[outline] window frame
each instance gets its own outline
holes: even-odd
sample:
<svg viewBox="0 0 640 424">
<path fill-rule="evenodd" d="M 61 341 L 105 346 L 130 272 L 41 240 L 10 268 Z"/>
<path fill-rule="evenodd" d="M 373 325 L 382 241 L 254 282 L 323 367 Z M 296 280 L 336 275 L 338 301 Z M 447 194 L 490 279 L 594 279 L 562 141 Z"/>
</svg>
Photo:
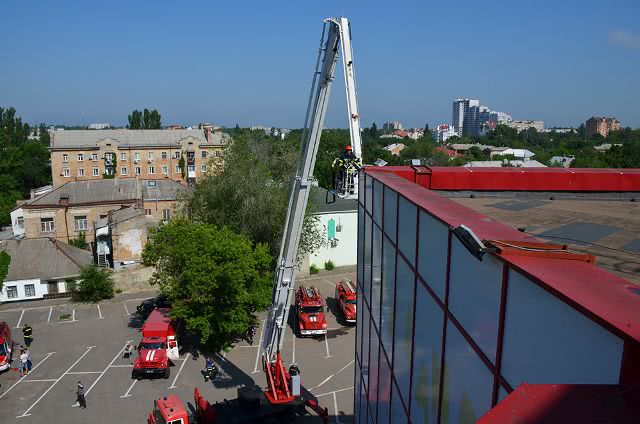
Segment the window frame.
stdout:
<svg viewBox="0 0 640 424">
<path fill-rule="evenodd" d="M 63 177 L 68 178 L 71 176 L 70 173 L 70 169 L 68 168 L 63 168 L 62 173 L 63 173 Z"/>
<path fill-rule="evenodd" d="M 69 155 L 67 154 L 63 154 L 62 157 L 62 162 L 64 163 L 68 163 L 69 161 Z"/>
<path fill-rule="evenodd" d="M 100 176 L 100 171 L 99 167 L 93 167 L 92 170 L 92 176 L 96 177 L 99 176 Z"/>
<path fill-rule="evenodd" d="M 17 286 L 6 286 L 7 299 L 17 299 L 18 297 L 18 293 Z M 13 292 L 13 296 L 12 294 Z"/>
<path fill-rule="evenodd" d="M 78 153 L 77 156 L 77 161 L 82 162 L 84 161 L 84 153 Z"/>
<path fill-rule="evenodd" d="M 77 231 L 87 231 L 88 229 L 88 220 L 86 215 L 77 215 L 79 216 L 74 216 L 74 230 Z M 79 222 L 84 224 L 79 226 L 78 224 Z M 79 218 L 83 218 L 84 219 L 79 219 Z"/>
<path fill-rule="evenodd" d="M 127 176 L 128 174 L 128 168 L 126 167 L 121 167 L 120 172 L 121 176 Z"/>
<path fill-rule="evenodd" d="M 147 171 L 148 171 L 148 175 L 154 175 L 155 173 L 155 166 L 151 165 L 149 165 Z"/>
<path fill-rule="evenodd" d="M 25 284 L 24 287 L 25 297 L 35 297 L 36 295 L 35 284 Z M 29 288 L 32 292 L 32 294 L 27 293 Z"/>
<path fill-rule="evenodd" d="M 40 218 L 40 232 L 43 233 L 55 233 L 55 219 L 50 217 L 42 217 L 44 218 Z"/>
</svg>

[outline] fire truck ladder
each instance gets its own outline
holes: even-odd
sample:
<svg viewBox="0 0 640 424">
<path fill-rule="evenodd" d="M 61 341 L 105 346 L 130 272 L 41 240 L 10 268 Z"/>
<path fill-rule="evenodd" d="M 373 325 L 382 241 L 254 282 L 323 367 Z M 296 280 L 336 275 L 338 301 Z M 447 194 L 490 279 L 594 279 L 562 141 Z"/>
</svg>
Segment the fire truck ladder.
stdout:
<svg viewBox="0 0 640 424">
<path fill-rule="evenodd" d="M 313 171 L 326 113 L 338 55 L 338 49 L 342 48 L 344 72 L 352 149 L 356 158 L 361 158 L 360 125 L 356 98 L 355 81 L 349 23 L 345 17 L 325 19 L 311 90 L 297 164 L 296 174 L 291 186 L 287 216 L 275 274 L 271 308 L 265 328 L 263 339 L 263 367 L 267 375 L 268 388 L 265 392 L 267 399 L 273 404 L 290 403 L 301 395 L 297 393 L 292 393 L 280 355 L 295 283 L 295 274 L 297 262 L 297 253 L 306 209 L 311 188 L 315 182 Z M 354 187 L 349 188 L 351 197 L 357 196 L 357 178 L 353 178 Z"/>
</svg>

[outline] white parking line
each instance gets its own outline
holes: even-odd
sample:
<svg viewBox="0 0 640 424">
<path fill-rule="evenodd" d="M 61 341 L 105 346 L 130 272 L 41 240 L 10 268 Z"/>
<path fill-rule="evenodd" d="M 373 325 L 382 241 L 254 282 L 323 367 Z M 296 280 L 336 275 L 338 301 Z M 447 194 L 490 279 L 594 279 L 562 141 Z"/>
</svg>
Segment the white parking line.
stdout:
<svg viewBox="0 0 640 424">
<path fill-rule="evenodd" d="M 63 377 L 70 372 L 72 368 L 86 356 L 92 349 L 97 346 L 89 346 L 85 352 L 56 380 L 53 383 L 22 415 L 20 415 L 15 418 L 20 418 L 30 416 L 29 411 L 33 409 L 44 397 L 48 392 L 52 390 Z"/>
<path fill-rule="evenodd" d="M 51 319 L 53 308 L 53 306 L 50 306 L 47 322 L 47 324 L 49 324 Z"/>
<path fill-rule="evenodd" d="M 24 380 L 24 383 L 33 382 L 53 382 L 57 380 L 53 379 L 34 379 L 32 380 Z"/>
<path fill-rule="evenodd" d="M 336 375 L 343 371 L 355 362 L 352 360 L 346 365 L 334 373 L 329 376 L 319 384 L 313 388 L 308 391 L 310 391 L 314 390 L 324 384 Z"/>
<path fill-rule="evenodd" d="M 111 365 L 111 368 L 131 368 L 134 366 L 131 364 L 125 364 L 121 365 Z"/>
<path fill-rule="evenodd" d="M 75 307 L 72 311 L 72 321 L 75 322 L 76 320 L 75 315 L 76 317 L 75 309 Z"/>
<path fill-rule="evenodd" d="M 339 416 L 338 412 L 337 401 L 336 393 L 334 390 L 333 395 L 333 399 L 335 414 L 336 419 L 336 423 L 340 424 Z"/>
<path fill-rule="evenodd" d="M 122 398 L 131 397 L 130 392 L 138 380 L 134 379 L 134 380 L 124 395 L 120 396 L 120 398 Z"/>
<path fill-rule="evenodd" d="M 78 372 L 70 372 L 66 374 L 71 375 L 76 375 L 93 374 L 99 374 L 102 372 L 100 371 L 80 371 Z"/>
<path fill-rule="evenodd" d="M 126 347 L 129 343 L 133 342 L 133 340 L 128 340 L 125 344 L 114 357 L 107 367 L 103 370 L 93 383 L 87 390 L 85 393 L 85 397 L 88 396 L 93 387 L 96 385 L 107 371 L 120 356 Z"/>
<path fill-rule="evenodd" d="M 20 325 L 25 312 L 25 308 L 24 310 L 23 308 L 18 322 L 15 328 L 20 328 Z"/>
<path fill-rule="evenodd" d="M 0 394 L 0 399 L 6 395 L 9 392 L 18 384 L 24 380 L 27 376 L 28 375 L 25 375 L 17 381 L 8 389 L 1 395 Z M 44 359 L 34 366 L 31 371 L 33 372 L 37 368 L 49 358 L 52 354 L 57 353 L 55 352 L 49 352 Z"/>
<path fill-rule="evenodd" d="M 351 390 L 355 387 L 352 386 L 351 387 L 340 389 L 333 391 L 317 395 L 314 396 L 317 398 L 328 395 L 345 391 L 350 390 Z"/>
<path fill-rule="evenodd" d="M 123 304 L 125 311 L 128 317 L 129 315 L 130 317 L 130 313 L 126 305 L 126 302 L 121 303 Z"/>
<path fill-rule="evenodd" d="M 254 367 L 254 371 L 251 372 L 253 373 L 258 373 L 258 364 L 259 362 L 261 349 L 257 349 L 256 353 L 256 357 Z M 258 346 L 261 346 L 263 341 L 265 327 L 266 319 L 261 321 L 263 322 L 262 323 L 260 336 Z"/>
<path fill-rule="evenodd" d="M 329 358 L 333 356 L 331 354 L 330 356 L 328 340 L 326 333 L 324 338 L 326 350 L 326 357 L 324 358 Z"/>
<path fill-rule="evenodd" d="M 101 309 L 99 304 L 96 304 L 99 316 L 98 320 L 99 319 L 103 319 L 104 318 L 102 314 Z"/>
<path fill-rule="evenodd" d="M 30 307 L 19 309 L 21 308 L 15 309 L 8 309 L 0 310 L 0 313 L 9 312 L 18 312 L 23 310 L 33 310 L 49 308 L 52 306 L 39 306 L 37 307 Z M 66 304 L 61 304 L 59 305 L 53 305 L 56 306 L 62 307 L 65 306 L 69 306 Z M 47 302 L 47 300 L 39 300 L 38 302 L 42 303 Z"/>
<path fill-rule="evenodd" d="M 182 364 L 179 369 L 171 385 L 171 386 L 168 387 L 168 389 L 172 389 L 176 387 L 175 384 L 186 363 L 187 363 L 187 359 L 189 358 L 190 354 L 191 353 L 187 353 Z"/>
</svg>

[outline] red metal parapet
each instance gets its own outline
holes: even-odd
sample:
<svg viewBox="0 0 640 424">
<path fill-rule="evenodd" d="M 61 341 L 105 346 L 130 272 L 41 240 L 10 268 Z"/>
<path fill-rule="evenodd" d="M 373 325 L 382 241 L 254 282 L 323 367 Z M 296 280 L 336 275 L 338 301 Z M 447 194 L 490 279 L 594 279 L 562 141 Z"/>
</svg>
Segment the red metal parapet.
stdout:
<svg viewBox="0 0 640 424">
<path fill-rule="evenodd" d="M 640 192 L 640 169 L 565 168 L 509 168 L 430 167 L 397 166 L 393 167 L 367 167 L 365 171 L 373 173 L 392 173 L 431 190 L 484 191 L 539 191 L 562 192 Z"/>
</svg>

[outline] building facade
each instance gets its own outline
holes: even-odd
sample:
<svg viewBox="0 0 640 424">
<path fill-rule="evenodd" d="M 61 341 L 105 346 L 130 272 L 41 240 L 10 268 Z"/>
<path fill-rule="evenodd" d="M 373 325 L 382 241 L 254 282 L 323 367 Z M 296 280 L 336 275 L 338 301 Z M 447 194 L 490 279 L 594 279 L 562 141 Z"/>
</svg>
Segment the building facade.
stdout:
<svg viewBox="0 0 640 424">
<path fill-rule="evenodd" d="M 519 132 L 527 130 L 530 128 L 534 128 L 539 132 L 543 132 L 544 128 L 544 121 L 536 120 L 516 120 L 511 122 L 507 123 L 508 126 L 515 129 Z"/>
<path fill-rule="evenodd" d="M 591 117 L 586 121 L 585 126 L 585 137 L 591 137 L 597 134 L 607 137 L 610 132 L 620 130 L 620 122 L 616 118 L 604 117 Z"/>
<path fill-rule="evenodd" d="M 508 240 L 512 243 L 535 243 L 539 240 L 504 225 L 415 183 L 413 169 L 407 167 L 393 171 L 373 167 L 362 174 L 358 207 L 358 292 L 354 396 L 355 423 L 473 423 L 522 384 L 638 384 L 635 362 L 640 358 L 640 334 L 634 328 L 639 321 L 640 299 L 626 288 L 630 283 L 598 267 L 581 255 L 554 256 L 546 252 L 527 254 L 506 248 L 480 254 L 472 242 L 453 231 L 463 224 L 472 230 L 480 240 Z"/>
<path fill-rule="evenodd" d="M 403 130 L 403 126 L 401 122 L 397 121 L 388 121 L 383 124 L 383 130 L 386 131 L 391 132 L 397 130 Z"/>
<path fill-rule="evenodd" d="M 51 138 L 51 157 L 52 177 L 54 188 L 71 181 L 97 180 L 105 178 L 130 179 L 151 179 L 168 178 L 184 184 L 193 183 L 208 173 L 221 171 L 223 164 L 224 150 L 230 140 L 227 134 L 207 128 L 201 129 L 171 130 L 73 130 L 53 132 Z"/>
<path fill-rule="evenodd" d="M 458 136 L 477 136 L 479 129 L 479 122 L 480 104 L 478 99 L 458 99 L 453 101 L 452 124 Z"/>
</svg>

